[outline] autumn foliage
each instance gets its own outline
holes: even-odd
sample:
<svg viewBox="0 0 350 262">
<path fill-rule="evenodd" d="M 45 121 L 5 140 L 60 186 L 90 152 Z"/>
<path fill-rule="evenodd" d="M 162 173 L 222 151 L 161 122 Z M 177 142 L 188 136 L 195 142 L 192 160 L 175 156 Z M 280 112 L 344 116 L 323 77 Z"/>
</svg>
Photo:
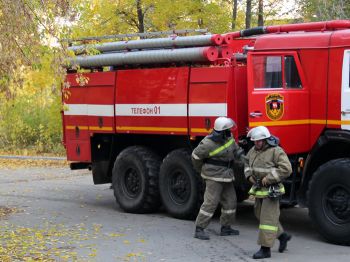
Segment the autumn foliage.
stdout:
<svg viewBox="0 0 350 262">
<path fill-rule="evenodd" d="M 221 33 L 244 29 L 247 25 L 251 26 L 331 19 L 343 19 L 350 16 L 349 6 L 345 0 L 295 0 L 293 6 L 286 0 L 245 1 L 229 0 L 210 1 L 192 0 L 104 0 L 0 0 L 0 47 L 1 51 L 0 72 L 0 150 L 20 153 L 24 150 L 36 153 L 64 153 L 61 143 L 62 131 L 60 113 L 62 107 L 60 102 L 61 88 L 65 73 L 64 67 L 69 39 L 78 39 L 82 37 L 171 30 L 176 29 L 192 29 L 207 28 L 209 32 Z"/>
</svg>

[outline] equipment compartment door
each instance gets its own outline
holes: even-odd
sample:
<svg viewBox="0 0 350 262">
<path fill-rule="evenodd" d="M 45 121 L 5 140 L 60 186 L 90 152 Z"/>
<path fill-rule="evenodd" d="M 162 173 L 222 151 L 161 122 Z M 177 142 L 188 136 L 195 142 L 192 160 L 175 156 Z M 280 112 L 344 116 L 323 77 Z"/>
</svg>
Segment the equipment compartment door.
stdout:
<svg viewBox="0 0 350 262">
<path fill-rule="evenodd" d="M 342 83 L 341 104 L 341 117 L 342 129 L 345 129 L 350 130 L 350 84 L 349 80 L 350 74 L 350 50 L 345 50 L 344 53 L 343 63 L 342 74 Z"/>
<path fill-rule="evenodd" d="M 281 144 L 288 153 L 306 152 L 309 147 L 309 130 L 310 126 L 309 107 L 309 92 L 305 82 L 300 62 L 296 52 L 258 52 L 248 55 L 248 110 L 249 128 L 262 125 L 268 127 L 272 134 L 280 138 Z"/>
<path fill-rule="evenodd" d="M 89 74 L 89 78 L 88 89 L 86 96 L 87 109 L 89 129 L 90 137 L 95 133 L 115 133 L 114 111 L 115 109 L 114 102 L 116 74 L 115 72 L 97 72 Z"/>
<path fill-rule="evenodd" d="M 188 135 L 188 89 L 189 67 L 170 67 L 168 68 L 153 68 L 135 69 L 119 70 L 116 81 L 116 90 L 115 97 L 116 105 L 115 109 L 116 115 L 116 133 L 123 133 L 148 134 L 175 135 Z"/>
</svg>

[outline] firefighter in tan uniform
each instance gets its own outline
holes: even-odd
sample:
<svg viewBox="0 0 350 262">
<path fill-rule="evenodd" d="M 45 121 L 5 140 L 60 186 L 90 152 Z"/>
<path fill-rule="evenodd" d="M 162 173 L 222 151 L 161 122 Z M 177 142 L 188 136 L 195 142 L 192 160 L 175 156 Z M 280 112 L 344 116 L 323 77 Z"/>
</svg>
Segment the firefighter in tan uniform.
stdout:
<svg viewBox="0 0 350 262">
<path fill-rule="evenodd" d="M 258 244 L 262 248 L 252 256 L 255 259 L 259 259 L 271 257 L 271 248 L 274 244 L 275 239 L 278 238 L 280 242 L 279 249 L 281 253 L 286 249 L 287 243 L 291 238 L 290 234 L 285 233 L 279 221 L 280 211 L 280 204 L 279 197 L 285 193 L 283 184 L 280 182 L 291 174 L 292 170 L 290 162 L 286 154 L 281 147 L 278 146 L 279 142 L 278 138 L 272 136 L 267 128 L 263 126 L 259 126 L 250 130 L 247 136 L 253 141 L 255 146 L 251 148 L 246 157 L 246 161 L 244 171 L 246 177 L 253 185 L 248 194 L 255 196 L 255 200 L 254 211 L 256 216 L 259 221 L 259 231 Z"/>
<path fill-rule="evenodd" d="M 206 185 L 204 196 L 204 201 L 199 212 L 195 223 L 196 227 L 194 237 L 203 240 L 208 240 L 209 236 L 204 230 L 208 225 L 219 203 L 222 205 L 220 220 L 221 228 L 220 235 L 224 236 L 233 235 L 239 235 L 239 231 L 231 228 L 231 226 L 234 222 L 235 218 L 237 201 L 235 188 L 233 182 L 234 178 L 233 167 L 234 160 L 242 160 L 239 158 L 243 157 L 243 151 L 236 143 L 231 133 L 230 129 L 236 126 L 232 119 L 224 117 L 220 117 L 215 120 L 213 132 L 204 138 L 194 150 L 192 154 L 192 161 L 195 168 L 201 175 L 205 181 Z"/>
</svg>

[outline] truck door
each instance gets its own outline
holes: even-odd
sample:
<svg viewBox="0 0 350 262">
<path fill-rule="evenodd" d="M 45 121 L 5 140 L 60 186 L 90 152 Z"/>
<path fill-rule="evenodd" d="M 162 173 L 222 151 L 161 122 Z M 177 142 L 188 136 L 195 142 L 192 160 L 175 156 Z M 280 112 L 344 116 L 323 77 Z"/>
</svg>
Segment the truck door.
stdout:
<svg viewBox="0 0 350 262">
<path fill-rule="evenodd" d="M 350 84 L 349 80 L 350 76 L 350 50 L 345 50 L 344 53 L 343 61 L 342 74 L 342 83 L 341 104 L 341 121 L 342 125 L 341 128 L 344 129 L 350 130 Z"/>
<path fill-rule="evenodd" d="M 267 126 L 272 134 L 280 138 L 281 144 L 287 153 L 295 153 L 306 152 L 309 148 L 309 127 L 310 123 L 309 110 L 309 92 L 305 83 L 301 65 L 298 56 L 296 52 L 256 52 L 248 54 L 248 110 L 249 128 L 262 125 Z"/>
</svg>

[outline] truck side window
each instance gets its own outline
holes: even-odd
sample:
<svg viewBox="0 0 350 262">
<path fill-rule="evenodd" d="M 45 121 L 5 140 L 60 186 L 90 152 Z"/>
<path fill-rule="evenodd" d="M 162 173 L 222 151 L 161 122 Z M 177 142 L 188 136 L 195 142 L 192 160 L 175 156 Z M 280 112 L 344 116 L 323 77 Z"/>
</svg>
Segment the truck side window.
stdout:
<svg viewBox="0 0 350 262">
<path fill-rule="evenodd" d="M 293 56 L 285 56 L 284 59 L 284 70 L 285 78 L 286 88 L 301 88 L 302 86 L 300 78 L 295 61 Z"/>
<path fill-rule="evenodd" d="M 343 90 L 344 92 L 344 88 L 350 88 L 350 50 L 344 50 L 343 64 L 342 69 L 342 84 Z"/>
<path fill-rule="evenodd" d="M 282 77 L 282 56 L 253 56 L 254 88 L 283 88 Z"/>
<path fill-rule="evenodd" d="M 282 70 L 281 57 L 279 56 L 267 56 L 266 59 L 266 72 L 265 77 L 266 85 L 270 88 L 279 88 L 283 87 L 282 82 Z"/>
</svg>

